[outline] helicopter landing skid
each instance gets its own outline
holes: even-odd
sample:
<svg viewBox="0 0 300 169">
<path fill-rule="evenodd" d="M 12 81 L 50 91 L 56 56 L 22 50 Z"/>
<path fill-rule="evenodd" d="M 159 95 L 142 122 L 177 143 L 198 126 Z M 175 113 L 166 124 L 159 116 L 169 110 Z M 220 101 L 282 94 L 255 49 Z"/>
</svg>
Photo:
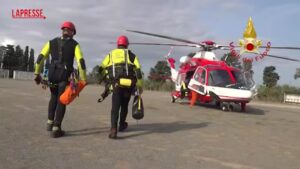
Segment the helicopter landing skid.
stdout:
<svg viewBox="0 0 300 169">
<path fill-rule="evenodd" d="M 184 95 L 182 95 L 182 92 L 177 91 L 173 91 L 171 94 L 171 103 L 175 103 L 178 98 L 182 99 L 180 100 L 184 99 Z"/>
<path fill-rule="evenodd" d="M 221 99 L 219 96 L 212 92 L 209 92 L 210 96 L 215 100 L 216 106 L 217 107 L 224 111 L 233 111 L 234 109 L 233 103 L 238 104 L 242 105 L 241 106 L 241 111 L 244 112 L 245 112 L 246 107 L 246 103 L 245 102 L 225 100 Z"/>
<path fill-rule="evenodd" d="M 245 112 L 246 110 L 246 103 L 244 102 L 239 102 L 225 101 L 221 102 L 223 101 L 217 101 L 216 104 L 217 107 L 224 111 L 232 111 L 230 112 L 234 111 L 234 108 L 233 103 L 240 105 L 241 109 L 240 110 L 241 112 Z"/>
<path fill-rule="evenodd" d="M 234 109 L 233 104 L 232 106 L 231 102 L 222 102 L 224 103 L 220 103 L 220 106 L 221 110 L 226 111 L 230 111 L 231 113 Z"/>
<path fill-rule="evenodd" d="M 183 103 L 182 100 L 183 102 L 184 98 L 173 96 L 171 96 L 171 103 L 175 103 L 177 99 L 178 100 L 179 99 L 178 103 L 179 101 L 179 103 Z"/>
<path fill-rule="evenodd" d="M 171 103 L 175 103 L 175 102 L 177 98 L 178 97 L 172 96 L 171 97 Z"/>
</svg>

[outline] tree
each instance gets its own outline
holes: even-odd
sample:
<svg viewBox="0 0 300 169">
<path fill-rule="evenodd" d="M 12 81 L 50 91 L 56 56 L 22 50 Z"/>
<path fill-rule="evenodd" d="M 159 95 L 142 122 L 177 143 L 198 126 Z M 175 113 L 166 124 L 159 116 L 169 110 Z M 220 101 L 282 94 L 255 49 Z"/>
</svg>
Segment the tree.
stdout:
<svg viewBox="0 0 300 169">
<path fill-rule="evenodd" d="M 277 81 L 281 78 L 280 77 L 275 71 L 277 69 L 273 66 L 267 66 L 269 67 L 265 67 L 263 75 L 263 84 L 265 84 L 267 88 L 271 88 L 277 85 Z"/>
<path fill-rule="evenodd" d="M 6 52 L 3 59 L 3 67 L 4 69 L 8 69 L 12 70 L 14 65 L 18 64 L 17 63 L 17 60 L 15 58 L 15 50 L 13 45 L 7 45 L 6 50 Z"/>
<path fill-rule="evenodd" d="M 24 55 L 22 61 L 22 69 L 20 70 L 24 71 L 28 71 L 28 67 L 29 55 L 29 47 L 27 46 L 26 45 Z"/>
<path fill-rule="evenodd" d="M 34 49 L 30 49 L 30 55 L 28 63 L 28 71 L 33 72 L 34 70 Z"/>
<path fill-rule="evenodd" d="M 161 61 L 158 61 L 155 66 L 155 67 L 150 69 L 150 73 L 148 77 L 149 80 L 161 82 L 165 82 L 167 78 L 168 79 L 169 79 L 171 75 L 170 67 L 168 65 L 167 61 L 163 61 L 165 60 Z"/>
<path fill-rule="evenodd" d="M 21 48 L 18 44 L 15 49 L 15 56 L 14 56 L 16 60 L 16 65 L 14 65 L 14 69 L 17 70 L 22 70 L 22 63 L 24 54 L 23 53 L 23 49 L 21 49 Z"/>
<path fill-rule="evenodd" d="M 93 72 L 89 73 L 88 78 L 91 83 L 100 83 L 101 77 L 100 73 L 99 72 L 99 65 L 96 65 L 92 70 L 92 71 Z"/>
<path fill-rule="evenodd" d="M 295 79 L 300 78 L 300 68 L 298 68 L 297 67 L 296 72 L 294 76 Z"/>
<path fill-rule="evenodd" d="M 221 59 L 221 60 L 226 62 L 227 65 L 235 67 L 239 69 L 242 69 L 241 63 L 238 58 L 239 57 L 235 57 L 231 52 L 224 54 L 222 58 Z"/>
<path fill-rule="evenodd" d="M 5 51 L 6 53 L 6 47 L 4 46 L 0 46 L 0 69 L 2 69 L 3 62 Z"/>
</svg>

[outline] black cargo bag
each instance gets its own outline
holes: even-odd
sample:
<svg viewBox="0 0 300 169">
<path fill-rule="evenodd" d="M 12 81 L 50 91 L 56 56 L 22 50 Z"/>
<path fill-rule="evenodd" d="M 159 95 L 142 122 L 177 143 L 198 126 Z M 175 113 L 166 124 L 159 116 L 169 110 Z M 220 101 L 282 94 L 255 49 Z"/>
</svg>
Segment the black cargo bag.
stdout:
<svg viewBox="0 0 300 169">
<path fill-rule="evenodd" d="M 144 108 L 142 99 L 140 95 L 135 95 L 137 96 L 134 96 L 132 108 L 132 117 L 137 120 L 139 120 L 143 118 L 144 116 Z"/>
<path fill-rule="evenodd" d="M 48 78 L 49 82 L 54 83 L 58 83 L 63 81 L 67 81 L 68 79 L 68 71 L 66 65 L 58 61 L 53 61 L 49 66 L 48 74 Z"/>
</svg>

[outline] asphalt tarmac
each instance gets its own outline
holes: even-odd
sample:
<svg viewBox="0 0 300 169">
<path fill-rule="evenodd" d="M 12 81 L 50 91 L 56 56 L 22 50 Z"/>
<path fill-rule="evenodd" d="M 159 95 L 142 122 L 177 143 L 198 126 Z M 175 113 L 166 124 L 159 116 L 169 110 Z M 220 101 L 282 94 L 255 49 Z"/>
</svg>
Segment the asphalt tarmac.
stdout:
<svg viewBox="0 0 300 169">
<path fill-rule="evenodd" d="M 239 112 L 239 108 L 235 107 L 235 112 L 224 112 L 211 105 L 198 105 L 190 108 L 186 102 L 180 103 L 171 103 L 170 93 L 164 92 L 145 91 L 143 95 L 145 110 L 145 118 L 137 122 L 131 118 L 131 102 L 129 109 L 128 119 L 129 127 L 126 132 L 118 133 L 119 139 L 115 140 L 109 139 L 111 96 L 101 103 L 97 103 L 98 97 L 103 90 L 100 86 L 88 85 L 76 100 L 68 106 L 62 128 L 67 132 L 64 137 L 53 139 L 46 130 L 47 108 L 50 90 L 44 90 L 30 81 L 0 79 L 0 169 L 107 169 L 300 169 L 300 105 L 275 104 L 258 102 L 248 103 L 246 112 Z"/>
</svg>

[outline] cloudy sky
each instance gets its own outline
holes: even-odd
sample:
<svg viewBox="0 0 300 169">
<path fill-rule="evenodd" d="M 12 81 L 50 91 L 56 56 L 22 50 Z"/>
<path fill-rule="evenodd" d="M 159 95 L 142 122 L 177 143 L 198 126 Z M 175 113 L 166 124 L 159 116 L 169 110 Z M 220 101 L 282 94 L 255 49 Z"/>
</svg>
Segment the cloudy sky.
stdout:
<svg viewBox="0 0 300 169">
<path fill-rule="evenodd" d="M 114 42 L 119 35 L 128 35 L 130 42 L 172 42 L 172 41 L 130 33 L 124 30 L 131 29 L 173 36 L 199 42 L 205 40 L 209 39 L 221 44 L 228 44 L 233 41 L 237 43 L 239 38 L 241 39 L 249 17 L 252 17 L 258 38 L 264 42 L 271 41 L 273 46 L 296 46 L 300 47 L 300 2 L 296 0 L 285 1 L 273 0 L 256 1 L 246 0 L 159 0 L 89 0 L 82 1 L 66 0 L 8 0 L 1 3 L 0 10 L 0 44 L 11 43 L 20 44 L 23 49 L 27 45 L 35 49 L 36 56 L 46 42 L 51 39 L 61 34 L 60 26 L 63 21 L 71 21 L 76 25 L 77 33 L 75 38 L 80 44 L 90 71 L 96 64 L 99 64 L 103 58 L 115 45 L 109 44 L 109 42 Z M 280 77 L 279 84 L 291 84 L 300 87 L 300 81 L 293 78 L 296 68 L 300 67 L 300 63 L 292 62 L 270 58 L 266 58 L 261 61 L 253 63 L 256 83 L 262 83 L 262 74 L 264 67 L 272 65 L 276 67 Z M 146 46 L 133 46 L 133 45 L 129 47 L 139 56 L 143 71 L 147 73 L 152 66 L 159 60 L 168 53 L 169 47 Z M 12 11 L 17 9 L 42 9 L 46 19 L 12 19 Z M 270 54 L 290 57 L 300 59 L 300 51 L 275 50 L 271 50 Z M 177 59 L 186 54 L 197 50 L 198 49 L 179 47 L 174 49 L 173 57 Z M 222 55 L 221 51 L 216 54 Z"/>
</svg>

